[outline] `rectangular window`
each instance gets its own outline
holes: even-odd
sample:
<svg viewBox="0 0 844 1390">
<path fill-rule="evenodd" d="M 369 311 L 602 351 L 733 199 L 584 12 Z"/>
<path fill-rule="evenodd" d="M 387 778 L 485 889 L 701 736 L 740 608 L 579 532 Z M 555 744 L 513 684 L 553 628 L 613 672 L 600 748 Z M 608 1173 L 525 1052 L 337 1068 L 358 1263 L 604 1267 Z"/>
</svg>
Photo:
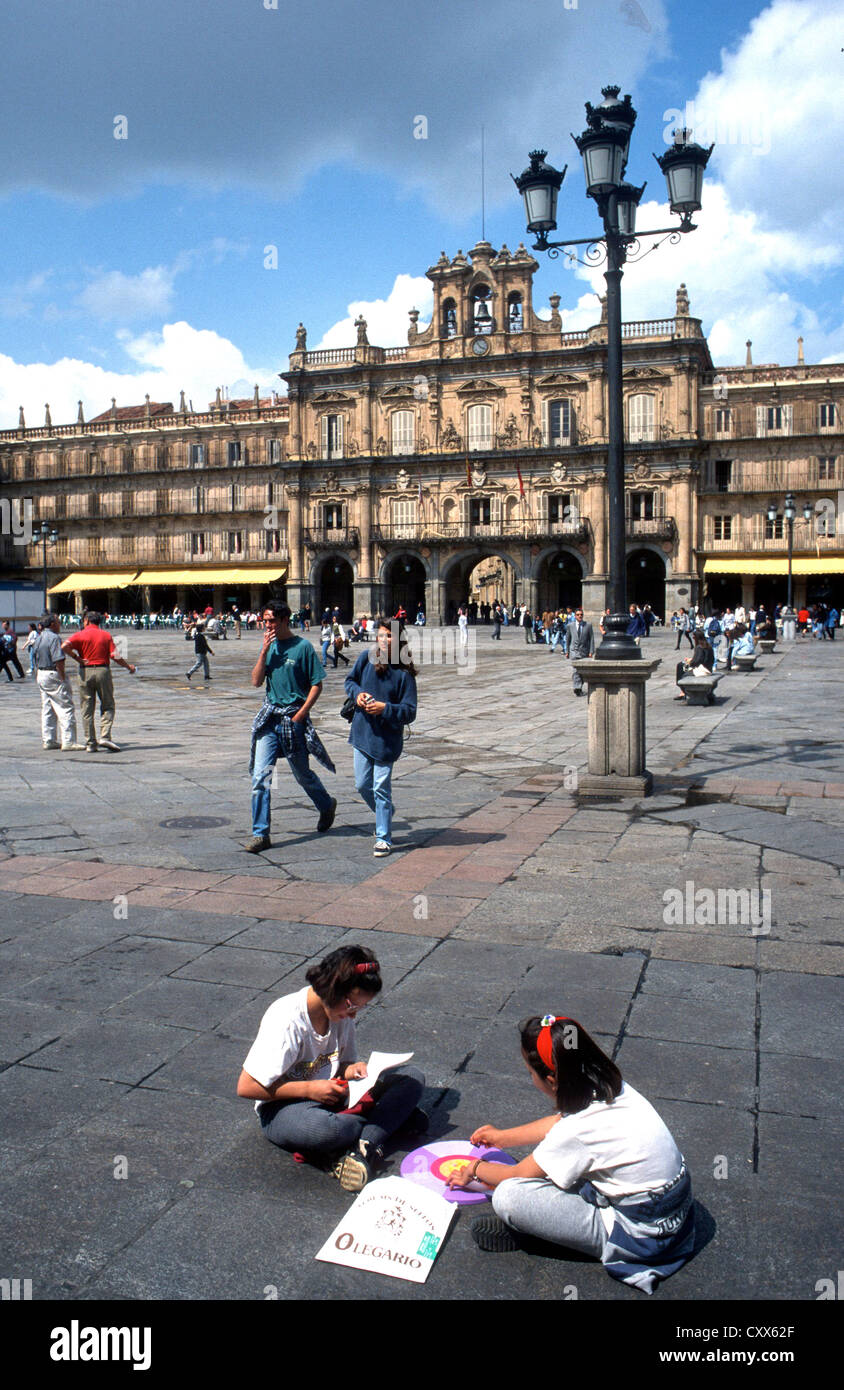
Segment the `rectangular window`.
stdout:
<svg viewBox="0 0 844 1390">
<path fill-rule="evenodd" d="M 413 538 L 416 531 L 416 499 L 399 499 L 392 502 L 392 517 L 393 535 L 397 537 Z"/>
<path fill-rule="evenodd" d="M 557 525 L 573 519 L 574 509 L 571 504 L 571 494 L 548 496 L 548 519 L 550 524 Z"/>
<path fill-rule="evenodd" d="M 67 498 L 66 494 L 57 494 L 55 498 L 54 507 L 54 514 L 57 519 L 62 519 L 66 517 L 67 513 Z"/>
<path fill-rule="evenodd" d="M 122 559 L 131 558 L 134 554 L 134 537 L 130 536 L 121 536 L 119 544 L 119 552 Z"/>
<path fill-rule="evenodd" d="M 835 428 L 836 418 L 836 407 L 834 403 L 828 402 L 823 402 L 819 404 L 818 413 L 819 419 L 818 421 L 820 429 L 831 429 Z"/>
<path fill-rule="evenodd" d="M 226 546 L 227 553 L 231 555 L 242 555 L 244 547 L 244 535 L 243 531 L 229 531 L 224 534 L 224 542 Z"/>
<path fill-rule="evenodd" d="M 206 506 L 206 491 L 204 487 L 196 487 L 194 490 L 194 510 L 198 513 L 204 513 Z"/>
<path fill-rule="evenodd" d="M 468 448 L 471 451 L 492 449 L 492 407 L 488 405 L 471 406 L 467 412 L 468 438 Z"/>
<path fill-rule="evenodd" d="M 161 470 L 166 469 L 169 465 L 169 451 L 167 447 L 163 445 L 155 447 L 155 466 L 157 470 Z"/>
<path fill-rule="evenodd" d="M 279 554 L 282 550 L 281 533 L 279 529 L 270 529 L 265 531 L 266 541 L 266 549 L 268 554 Z"/>
<path fill-rule="evenodd" d="M 127 491 L 120 495 L 120 503 L 123 516 L 132 516 L 135 512 L 135 497 L 133 493 Z"/>
<path fill-rule="evenodd" d="M 204 444 L 190 444 L 190 463 L 192 467 L 204 467 L 206 462 L 206 449 Z"/>
<path fill-rule="evenodd" d="M 169 537 L 163 536 L 156 536 L 154 540 L 154 556 L 157 561 L 165 560 L 170 558 L 169 549 Z"/>
<path fill-rule="evenodd" d="M 646 442 L 655 440 L 655 423 L 654 396 L 647 394 L 641 394 L 635 396 L 631 396 L 628 403 L 628 434 L 631 441 Z"/>
<path fill-rule="evenodd" d="M 189 551 L 192 556 L 198 557 L 203 556 L 207 553 L 205 533 L 199 532 L 189 533 Z"/>
<path fill-rule="evenodd" d="M 774 539 L 778 540 L 783 538 L 783 528 L 784 522 L 781 516 L 772 521 L 766 515 L 765 522 L 765 539 Z"/>
<path fill-rule="evenodd" d="M 231 488 L 231 509 L 243 509 L 245 505 L 246 490 L 244 485 L 234 484 Z"/>
<path fill-rule="evenodd" d="M 835 479 L 836 475 L 836 457 L 818 457 L 818 481 L 830 481 Z"/>
<path fill-rule="evenodd" d="M 491 505 L 489 499 L 482 499 L 472 498 L 470 501 L 470 521 L 473 526 L 480 525 L 489 525 L 491 518 Z"/>
<path fill-rule="evenodd" d="M 716 460 L 715 465 L 715 483 L 717 491 L 722 492 L 729 492 L 732 479 L 732 460 Z"/>
<path fill-rule="evenodd" d="M 122 469 L 124 473 L 132 473 L 134 469 L 134 452 L 131 448 L 127 448 L 122 451 Z"/>
<path fill-rule="evenodd" d="M 650 491 L 645 492 L 634 492 L 630 494 L 630 520 L 635 521 L 651 521 L 655 517 L 654 500 L 655 494 Z"/>
<path fill-rule="evenodd" d="M 714 516 L 713 521 L 713 532 L 715 540 L 730 540 L 732 532 L 732 516 L 727 514 L 719 514 Z"/>
<path fill-rule="evenodd" d="M 731 410 L 728 408 L 717 408 L 714 413 L 715 419 L 715 435 L 729 435 L 731 432 Z"/>
<path fill-rule="evenodd" d="M 570 441 L 571 433 L 571 403 L 567 400 L 549 402 L 549 443 L 552 447 L 565 445 Z"/>
<path fill-rule="evenodd" d="M 326 530 L 340 530 L 343 526 L 343 509 L 342 504 L 325 504 L 323 507 L 323 524 Z"/>
<path fill-rule="evenodd" d="M 412 411 L 397 411 L 391 416 L 392 436 L 392 451 L 394 455 L 410 454 L 414 453 L 414 415 Z"/>
<path fill-rule="evenodd" d="M 229 466 L 234 466 L 242 464 L 242 443 L 237 439 L 236 441 L 228 441 L 227 446 L 227 462 Z"/>
<path fill-rule="evenodd" d="M 281 439 L 271 438 L 267 440 L 267 460 L 268 464 L 276 465 L 282 463 L 282 448 Z"/>
<path fill-rule="evenodd" d="M 323 415 L 320 420 L 321 442 L 321 452 L 324 459 L 343 458 L 343 418 L 340 414 Z"/>
</svg>

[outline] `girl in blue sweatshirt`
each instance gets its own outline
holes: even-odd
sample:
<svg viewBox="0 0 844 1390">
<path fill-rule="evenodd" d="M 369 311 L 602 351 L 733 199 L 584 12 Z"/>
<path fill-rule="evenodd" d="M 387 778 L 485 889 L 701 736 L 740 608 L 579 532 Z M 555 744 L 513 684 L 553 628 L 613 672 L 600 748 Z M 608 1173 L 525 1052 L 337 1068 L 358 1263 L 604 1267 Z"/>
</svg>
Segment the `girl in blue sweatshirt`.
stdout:
<svg viewBox="0 0 844 1390">
<path fill-rule="evenodd" d="M 388 856 L 392 848 L 391 827 L 394 808 L 391 795 L 392 767 L 402 752 L 404 727 L 414 721 L 417 711 L 416 670 L 411 659 L 403 620 L 378 619 L 375 647 L 361 654 L 345 683 L 346 693 L 354 699 L 356 706 L 349 737 L 354 750 L 354 771 L 357 790 L 376 817 L 374 857 Z"/>
</svg>

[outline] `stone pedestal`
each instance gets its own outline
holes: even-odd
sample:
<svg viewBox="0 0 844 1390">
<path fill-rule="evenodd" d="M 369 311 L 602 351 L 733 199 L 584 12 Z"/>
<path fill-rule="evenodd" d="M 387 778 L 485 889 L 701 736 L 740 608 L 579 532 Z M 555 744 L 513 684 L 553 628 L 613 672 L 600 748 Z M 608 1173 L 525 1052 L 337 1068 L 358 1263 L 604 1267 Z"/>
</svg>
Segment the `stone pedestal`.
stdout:
<svg viewBox="0 0 844 1390">
<path fill-rule="evenodd" d="M 579 778 L 577 792 L 584 797 L 641 796 L 652 790 L 652 775 L 645 769 L 646 750 L 645 684 L 661 661 L 632 660 L 608 661 L 585 659 L 571 663 L 586 683 L 588 695 L 588 772 Z"/>
</svg>

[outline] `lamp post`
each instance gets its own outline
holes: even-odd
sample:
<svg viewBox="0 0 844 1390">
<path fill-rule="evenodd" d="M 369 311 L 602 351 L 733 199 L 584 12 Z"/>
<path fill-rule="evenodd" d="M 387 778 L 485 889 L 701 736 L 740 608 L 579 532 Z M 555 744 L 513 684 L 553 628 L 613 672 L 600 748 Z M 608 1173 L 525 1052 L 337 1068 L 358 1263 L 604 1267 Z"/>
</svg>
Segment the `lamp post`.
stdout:
<svg viewBox="0 0 844 1390">
<path fill-rule="evenodd" d="M 546 150 L 531 151 L 529 166 L 515 182 L 525 204 L 528 231 L 537 236 L 533 250 L 546 251 L 554 258 L 564 246 L 588 245 L 587 258 L 595 265 L 606 259 L 607 314 L 608 459 L 607 470 L 609 539 L 608 602 L 612 614 L 605 620 L 605 637 L 597 653 L 598 660 L 640 660 L 642 651 L 626 633 L 629 618 L 626 602 L 626 543 L 624 501 L 624 443 L 622 353 L 621 286 L 625 262 L 638 256 L 641 237 L 668 236 L 674 241 L 695 228 L 691 215 L 700 209 L 703 173 L 714 145 L 707 150 L 692 142 L 689 131 L 674 132 L 674 144 L 657 160 L 666 178 L 671 211 L 681 218 L 679 226 L 636 232 L 636 211 L 644 189 L 623 181 L 636 114 L 628 94 L 620 101 L 618 86 L 602 88 L 603 102 L 597 109 L 587 102 L 587 129 L 574 139 L 583 160 L 588 195 L 595 200 L 603 225 L 603 236 L 550 241 L 547 234 L 556 229 L 556 202 L 565 174 L 545 163 Z"/>
<path fill-rule="evenodd" d="M 789 490 L 784 499 L 782 516 L 780 516 L 777 503 L 772 500 L 767 509 L 767 517 L 773 528 L 778 521 L 785 520 L 787 531 L 788 574 L 787 583 L 787 609 L 789 613 L 793 612 L 793 547 L 794 525 L 797 512 L 797 507 L 793 493 Z M 804 521 L 810 522 L 815 514 L 811 503 L 806 501 L 802 509 Z"/>
<path fill-rule="evenodd" d="M 660 662 L 642 660 L 642 651 L 627 633 L 630 618 L 626 600 L 626 536 L 624 494 L 624 441 L 621 288 L 624 264 L 640 255 L 640 238 L 660 236 L 679 242 L 680 234 L 694 230 L 692 215 L 700 209 L 703 173 L 712 151 L 694 143 L 686 130 L 674 132 L 674 143 L 657 161 L 666 178 L 671 212 L 679 216 L 679 225 L 637 233 L 635 214 L 644 189 L 624 181 L 636 113 L 629 95 L 620 100 L 618 86 L 602 88 L 603 102 L 598 108 L 586 103 L 587 128 L 579 137 L 573 136 L 584 165 L 587 193 L 595 202 L 603 225 L 603 235 L 549 242 L 548 234 L 556 229 L 556 202 L 565 174 L 545 163 L 546 150 L 531 151 L 529 166 L 515 182 L 525 204 L 528 231 L 536 235 L 534 249 L 554 257 L 566 246 L 587 245 L 586 260 L 594 266 L 606 261 L 608 442 L 607 473 L 609 549 L 607 604 L 612 612 L 603 620 L 604 638 L 594 657 L 573 663 L 588 687 L 588 773 L 578 779 L 580 796 L 644 795 L 651 789 L 652 775 L 646 770 L 645 684 Z"/>
<path fill-rule="evenodd" d="M 47 545 L 55 545 L 59 539 L 58 533 L 54 527 L 50 527 L 46 521 L 42 521 L 40 529 L 33 533 L 33 540 L 42 545 L 43 578 L 43 611 L 47 611 L 48 607 L 47 600 Z"/>
</svg>

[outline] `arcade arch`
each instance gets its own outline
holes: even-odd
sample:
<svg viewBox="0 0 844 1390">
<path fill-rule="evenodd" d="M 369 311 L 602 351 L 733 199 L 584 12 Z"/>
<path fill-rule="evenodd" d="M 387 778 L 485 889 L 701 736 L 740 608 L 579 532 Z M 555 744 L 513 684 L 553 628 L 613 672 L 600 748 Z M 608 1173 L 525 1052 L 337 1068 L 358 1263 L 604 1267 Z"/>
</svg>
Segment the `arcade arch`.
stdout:
<svg viewBox="0 0 844 1390">
<path fill-rule="evenodd" d="M 627 601 L 642 607 L 646 604 L 650 604 L 654 612 L 661 618 L 666 619 L 666 558 L 659 552 L 643 546 L 628 552 L 626 568 Z"/>
</svg>

